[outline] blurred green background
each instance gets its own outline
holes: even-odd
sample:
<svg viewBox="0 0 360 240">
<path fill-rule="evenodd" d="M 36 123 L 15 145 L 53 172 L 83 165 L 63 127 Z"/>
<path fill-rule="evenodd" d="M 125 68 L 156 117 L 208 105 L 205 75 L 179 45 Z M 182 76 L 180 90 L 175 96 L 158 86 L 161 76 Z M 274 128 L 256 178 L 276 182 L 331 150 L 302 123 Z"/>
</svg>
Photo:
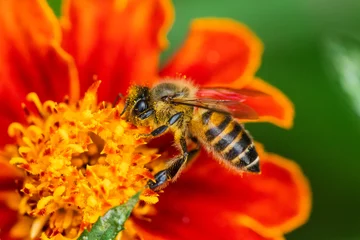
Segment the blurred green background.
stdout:
<svg viewBox="0 0 360 240">
<path fill-rule="evenodd" d="M 295 104 L 296 110 L 295 126 L 289 132 L 268 124 L 257 124 L 248 126 L 254 137 L 265 144 L 267 150 L 295 160 L 299 163 L 310 180 L 313 192 L 313 210 L 309 223 L 287 235 L 287 239 L 293 240 L 302 239 L 360 239 L 360 138 L 360 113 L 354 110 L 355 104 L 342 87 L 345 80 L 337 75 L 331 61 L 336 55 L 329 54 L 328 40 L 345 36 L 359 37 L 360 33 L 360 0 L 223 0 L 219 1 L 209 0 L 175 0 L 176 16 L 175 24 L 169 35 L 171 47 L 164 55 L 164 59 L 176 49 L 184 38 L 190 21 L 195 18 L 207 16 L 229 17 L 245 23 L 261 38 L 265 45 L 265 51 L 261 68 L 258 75 L 279 88 L 290 97 Z M 60 0 L 49 0 L 58 15 L 59 13 Z M 360 87 L 356 88 L 359 82 L 351 87 L 355 96 L 360 96 Z M 343 41 L 343 46 L 347 49 L 347 42 Z M 356 79 L 360 81 L 359 70 Z M 359 110 L 360 102 L 356 103 Z"/>
</svg>

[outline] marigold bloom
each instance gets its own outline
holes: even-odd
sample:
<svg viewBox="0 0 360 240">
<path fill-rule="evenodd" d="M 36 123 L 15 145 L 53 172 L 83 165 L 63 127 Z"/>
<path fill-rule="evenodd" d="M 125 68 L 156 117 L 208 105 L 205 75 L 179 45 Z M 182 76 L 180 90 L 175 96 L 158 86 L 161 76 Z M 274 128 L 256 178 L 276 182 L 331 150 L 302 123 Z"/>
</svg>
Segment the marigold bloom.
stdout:
<svg viewBox="0 0 360 240">
<path fill-rule="evenodd" d="M 131 83 L 150 84 L 162 77 L 171 77 L 181 74 L 193 79 L 195 83 L 208 86 L 218 85 L 257 90 L 268 94 L 260 98 L 248 98 L 247 103 L 258 112 L 261 121 L 267 121 L 285 128 L 291 127 L 294 113 L 292 104 L 280 91 L 254 76 L 259 65 L 262 51 L 262 44 L 251 31 L 241 24 L 228 19 L 198 19 L 192 23 L 189 34 L 183 45 L 163 69 L 158 70 L 159 54 L 167 45 L 166 34 L 173 20 L 172 4 L 167 0 L 97 1 L 65 1 L 62 19 L 57 20 L 45 0 L 0 1 L 0 82 L 0 100 L 2 104 L 0 111 L 0 145 L 2 149 L 0 153 L 0 215 L 1 239 L 31 238 L 38 237 L 45 239 L 72 239 L 77 237 L 83 229 L 88 228 L 110 208 L 123 203 L 136 192 L 144 188 L 148 180 L 153 178 L 154 173 L 145 166 L 160 156 L 158 150 L 149 147 L 139 136 L 149 130 L 132 126 L 119 117 L 123 105 L 112 107 L 110 103 L 120 92 L 124 93 Z M 160 195 L 147 189 L 141 196 L 141 201 L 126 224 L 126 230 L 118 236 L 126 239 L 218 239 L 224 236 L 230 239 L 282 239 L 284 234 L 296 228 L 307 220 L 310 210 L 310 191 L 307 181 L 296 164 L 277 155 L 266 153 L 261 145 L 257 144 L 261 162 L 262 175 L 236 174 L 225 168 L 203 152 L 186 170 L 177 182 L 170 185 Z"/>
</svg>

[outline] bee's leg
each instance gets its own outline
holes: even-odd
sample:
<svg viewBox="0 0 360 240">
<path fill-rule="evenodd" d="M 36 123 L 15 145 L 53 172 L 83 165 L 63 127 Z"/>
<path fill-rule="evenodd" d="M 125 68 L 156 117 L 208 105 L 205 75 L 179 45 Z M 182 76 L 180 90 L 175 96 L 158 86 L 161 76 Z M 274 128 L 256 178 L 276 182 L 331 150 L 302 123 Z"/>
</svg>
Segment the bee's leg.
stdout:
<svg viewBox="0 0 360 240">
<path fill-rule="evenodd" d="M 156 191 L 161 189 L 167 186 L 169 182 L 175 180 L 177 175 L 186 164 L 189 156 L 187 149 L 186 141 L 184 137 L 180 137 L 180 144 L 182 152 L 182 155 L 178 158 L 173 161 L 169 167 L 159 172 L 154 176 L 155 178 L 155 182 L 151 181 L 150 180 L 148 184 L 149 188 Z"/>
<path fill-rule="evenodd" d="M 155 137 L 160 135 L 166 131 L 167 129 L 168 131 L 169 126 L 167 125 L 163 125 L 153 130 L 150 134 L 151 136 Z"/>
<path fill-rule="evenodd" d="M 141 113 L 138 117 L 142 120 L 147 119 L 149 117 L 155 112 L 153 108 L 152 110 L 151 108 Z"/>
<path fill-rule="evenodd" d="M 112 107 L 114 107 L 120 102 L 118 101 L 124 97 L 120 92 L 116 97 L 112 104 Z"/>
<path fill-rule="evenodd" d="M 174 124 L 178 121 L 183 118 L 184 113 L 183 112 L 179 112 L 170 117 L 167 123 L 168 124 L 162 125 L 152 131 L 148 136 L 152 136 L 155 137 L 160 135 L 167 131 L 170 126 Z M 153 112 L 149 113 L 145 112 L 145 118 L 149 117 L 154 111 L 155 110 L 150 110 Z"/>
<path fill-rule="evenodd" d="M 200 150 L 200 146 L 201 147 L 199 142 L 197 138 L 192 136 L 189 139 L 194 143 L 196 144 L 196 147 L 188 152 L 188 164 L 189 162 L 189 161 L 193 159 Z"/>
<path fill-rule="evenodd" d="M 185 138 L 181 137 L 180 142 L 181 148 L 183 152 L 183 155 L 179 158 L 175 160 L 171 163 L 170 167 L 159 172 L 155 175 L 155 181 L 157 182 L 149 182 L 149 187 L 154 190 L 158 190 L 163 188 L 166 187 L 169 182 L 168 180 L 175 180 L 177 175 L 183 167 L 189 163 L 189 161 L 193 159 L 199 151 L 201 146 L 197 138 L 190 135 L 189 139 L 196 144 L 195 148 L 189 151 L 187 149 Z"/>
</svg>

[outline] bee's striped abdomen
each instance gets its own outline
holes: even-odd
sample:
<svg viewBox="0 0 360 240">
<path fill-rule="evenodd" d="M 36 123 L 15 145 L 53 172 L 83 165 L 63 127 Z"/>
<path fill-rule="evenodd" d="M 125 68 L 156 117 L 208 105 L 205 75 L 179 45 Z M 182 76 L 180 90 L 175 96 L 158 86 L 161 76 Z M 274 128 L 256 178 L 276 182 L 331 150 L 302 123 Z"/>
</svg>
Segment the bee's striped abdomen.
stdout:
<svg viewBox="0 0 360 240">
<path fill-rule="evenodd" d="M 239 123 L 236 121 L 229 115 L 217 112 L 205 111 L 202 115 L 202 124 L 204 125 L 206 141 L 211 147 L 221 158 L 237 168 L 253 172 L 259 172 L 259 157 L 254 146 L 252 139 Z"/>
<path fill-rule="evenodd" d="M 222 121 L 216 126 L 209 128 L 205 133 L 205 134 L 207 141 L 211 142 L 212 141 L 216 138 L 221 135 L 223 131 L 227 128 L 227 126 L 231 123 L 232 119 L 230 115 L 224 115 L 224 117 Z"/>
</svg>

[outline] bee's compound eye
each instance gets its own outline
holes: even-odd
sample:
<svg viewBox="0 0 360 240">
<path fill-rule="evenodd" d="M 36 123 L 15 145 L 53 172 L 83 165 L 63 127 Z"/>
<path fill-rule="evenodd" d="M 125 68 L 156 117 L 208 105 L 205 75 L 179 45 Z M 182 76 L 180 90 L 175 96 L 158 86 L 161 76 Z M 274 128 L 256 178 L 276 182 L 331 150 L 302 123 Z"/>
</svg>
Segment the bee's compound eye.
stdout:
<svg viewBox="0 0 360 240">
<path fill-rule="evenodd" d="M 135 106 L 135 110 L 137 113 L 141 113 L 147 109 L 148 107 L 148 106 L 145 100 L 141 100 L 137 102 Z"/>
</svg>

